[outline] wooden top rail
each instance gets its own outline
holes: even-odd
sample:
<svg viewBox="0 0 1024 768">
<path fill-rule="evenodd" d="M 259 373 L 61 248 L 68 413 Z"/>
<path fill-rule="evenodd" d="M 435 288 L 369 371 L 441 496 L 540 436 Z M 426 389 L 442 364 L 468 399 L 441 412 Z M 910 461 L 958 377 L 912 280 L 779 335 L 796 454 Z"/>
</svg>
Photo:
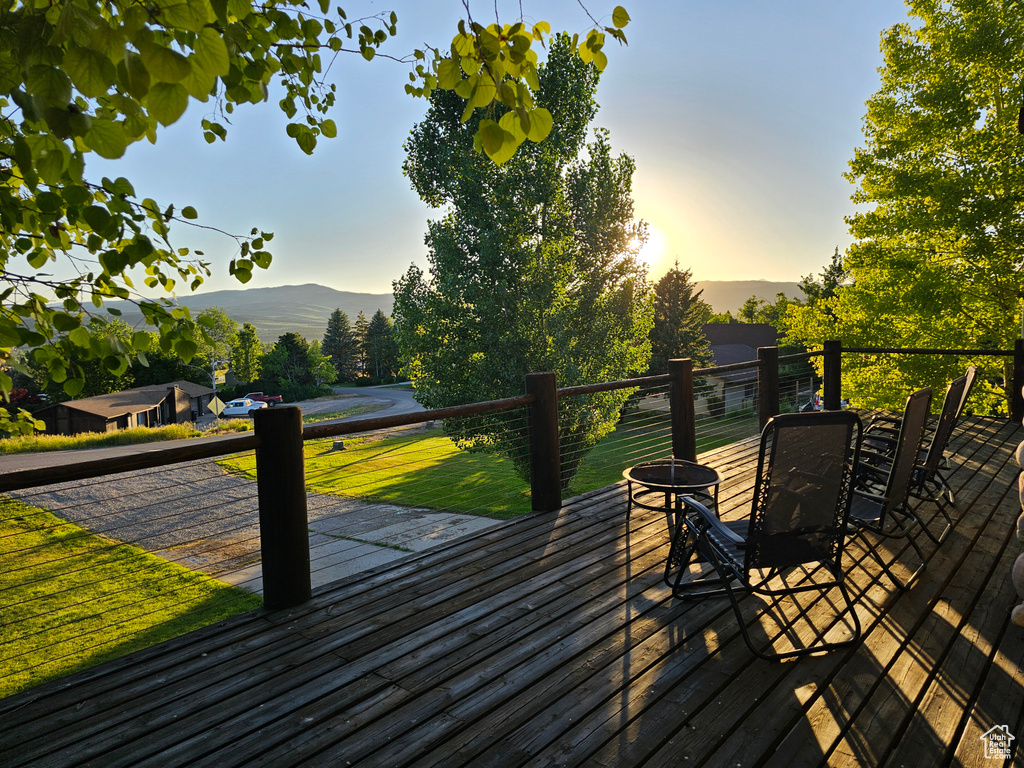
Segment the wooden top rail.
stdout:
<svg viewBox="0 0 1024 768">
<path fill-rule="evenodd" d="M 4 492 L 91 478 L 124 472 L 157 467 L 254 450 L 260 445 L 260 438 L 254 434 L 246 434 L 193 440 L 184 445 L 154 449 L 152 442 L 138 452 L 100 459 L 88 459 L 74 463 L 35 469 L 16 470 L 0 475 L 0 492 Z"/>
<path fill-rule="evenodd" d="M 823 356 L 823 350 L 816 351 L 812 351 L 783 356 L 778 357 L 778 361 L 781 365 L 783 363 L 805 361 L 815 357 Z"/>
<path fill-rule="evenodd" d="M 314 424 L 303 428 L 303 440 L 318 439 L 403 426 L 450 418 L 455 418 L 505 410 L 534 403 L 535 398 L 532 394 L 515 397 L 399 415 L 360 419 L 338 423 Z"/>
<path fill-rule="evenodd" d="M 944 355 L 991 356 L 1007 356 L 1011 357 L 1015 354 L 1013 350 L 975 349 L 939 349 L 917 348 L 885 348 L 863 347 L 842 347 L 842 353 L 867 353 L 890 354 L 921 354 Z"/>
<path fill-rule="evenodd" d="M 588 394 L 646 385 L 665 384 L 670 382 L 669 374 L 661 374 L 652 376 L 594 384 L 569 387 L 558 389 L 556 394 L 559 399 L 565 397 Z"/>
</svg>

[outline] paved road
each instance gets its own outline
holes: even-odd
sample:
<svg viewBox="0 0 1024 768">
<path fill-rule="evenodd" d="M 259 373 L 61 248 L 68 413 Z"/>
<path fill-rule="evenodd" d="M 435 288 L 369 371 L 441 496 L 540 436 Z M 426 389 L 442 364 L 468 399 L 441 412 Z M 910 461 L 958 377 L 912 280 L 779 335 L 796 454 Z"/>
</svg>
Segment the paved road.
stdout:
<svg viewBox="0 0 1024 768">
<path fill-rule="evenodd" d="M 380 409 L 374 412 L 372 416 L 397 415 L 424 410 L 412 397 L 412 391 L 374 387 L 363 389 L 338 388 L 339 399 L 325 399 L 296 403 L 306 413 L 326 413 L 343 410 L 357 404 L 379 405 Z M 19 454 L 8 456 L 0 456 L 0 473 L 26 469 L 35 469 L 65 465 L 87 460 L 102 459 L 142 452 L 151 452 L 173 446 L 191 443 L 194 439 L 169 441 L 137 445 L 86 449 L 30 454 Z M 366 418 L 368 413 L 322 423 L 331 423 Z M 211 441 L 224 440 L 231 436 L 202 438 Z"/>
</svg>

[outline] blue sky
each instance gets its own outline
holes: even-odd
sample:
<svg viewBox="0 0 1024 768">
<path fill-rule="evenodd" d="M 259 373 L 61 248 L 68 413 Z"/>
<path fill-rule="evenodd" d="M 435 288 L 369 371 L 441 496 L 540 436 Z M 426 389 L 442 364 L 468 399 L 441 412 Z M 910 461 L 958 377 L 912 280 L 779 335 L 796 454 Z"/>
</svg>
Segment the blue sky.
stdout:
<svg viewBox="0 0 1024 768">
<path fill-rule="evenodd" d="M 601 108 L 594 124 L 610 129 L 613 149 L 635 157 L 634 196 L 637 216 L 651 224 L 652 240 L 644 254 L 654 280 L 677 260 L 700 280 L 754 279 L 796 280 L 825 266 L 837 244 L 842 251 L 850 241 L 843 218 L 854 210 L 848 198 L 853 188 L 842 176 L 855 147 L 861 145 L 864 102 L 878 87 L 879 33 L 907 17 L 901 0 L 635 0 L 624 3 L 631 16 L 628 48 L 612 45 L 597 96 Z M 90 160 L 90 174 L 129 176 L 142 196 L 199 209 L 199 224 L 243 234 L 255 226 L 274 232 L 272 269 L 256 273 L 249 287 L 315 282 L 341 290 L 384 294 L 411 263 L 427 266 L 423 235 L 432 212 L 420 202 L 401 173 L 404 139 L 427 105 L 403 93 L 409 67 L 381 59 L 369 63 L 356 56 L 340 56 L 330 71 L 339 95 L 332 115 L 339 127 L 339 138 L 322 141 L 312 157 L 305 156 L 283 132 L 287 122 L 274 103 L 243 107 L 233 115 L 227 142 L 206 145 L 198 122 L 209 113 L 209 105 L 193 104 L 181 121 L 160 135 L 157 145 L 137 144 L 116 164 Z M 399 34 L 385 50 L 400 56 L 425 43 L 445 47 L 450 41 L 463 6 L 458 0 L 343 3 L 349 17 L 385 10 L 397 10 Z M 236 251 L 232 240 L 210 233 L 177 227 L 174 243 L 202 249 L 216 271 L 203 290 L 242 287 L 227 275 L 226 263 Z M 591 24 L 576 0 L 522 0 L 528 20 L 550 20 L 553 29 L 584 33 Z M 590 12 L 607 24 L 615 2 L 584 1 Z M 470 4 L 477 21 L 493 20 L 494 2 Z M 503 22 L 515 21 L 520 3 L 498 2 Z"/>
</svg>

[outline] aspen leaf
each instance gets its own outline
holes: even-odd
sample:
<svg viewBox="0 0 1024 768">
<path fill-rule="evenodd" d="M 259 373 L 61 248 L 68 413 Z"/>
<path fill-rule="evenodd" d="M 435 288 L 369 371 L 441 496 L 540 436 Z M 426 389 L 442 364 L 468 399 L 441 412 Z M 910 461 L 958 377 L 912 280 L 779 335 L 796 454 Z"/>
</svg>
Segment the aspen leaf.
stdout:
<svg viewBox="0 0 1024 768">
<path fill-rule="evenodd" d="M 200 32 L 195 44 L 195 61 L 207 72 L 216 76 L 226 76 L 229 71 L 229 54 L 223 37 L 211 28 L 206 27 Z"/>
<path fill-rule="evenodd" d="M 531 141 L 538 142 L 543 141 L 549 134 L 553 126 L 553 118 L 550 112 L 546 109 L 542 107 L 538 107 L 530 112 L 530 128 L 526 135 Z"/>
<path fill-rule="evenodd" d="M 71 78 L 74 84 L 83 95 L 90 97 L 97 97 L 106 93 L 116 76 L 114 65 L 107 57 L 97 51 L 80 47 L 73 47 L 66 52 L 64 60 L 64 69 Z"/>
<path fill-rule="evenodd" d="M 438 87 L 447 90 L 455 89 L 461 81 L 460 68 L 459 64 L 451 59 L 442 59 L 438 65 Z"/>
<path fill-rule="evenodd" d="M 177 83 L 183 80 L 190 74 L 192 67 L 187 58 L 178 52 L 154 43 L 140 45 L 142 61 L 151 76 L 164 83 Z"/>
<path fill-rule="evenodd" d="M 95 119 L 90 129 L 83 139 L 84 144 L 105 159 L 116 159 L 123 156 L 127 147 L 127 138 L 121 125 L 107 119 Z"/>
<path fill-rule="evenodd" d="M 179 119 L 187 107 L 189 99 L 189 95 L 185 87 L 179 83 L 158 82 L 151 89 L 145 100 L 146 105 L 150 113 L 162 125 L 169 126 Z"/>
<path fill-rule="evenodd" d="M 524 110 L 523 115 L 526 119 L 525 121 L 521 120 L 519 115 L 516 110 L 510 110 L 498 120 L 498 125 L 505 131 L 513 137 L 517 145 L 527 138 L 527 132 L 530 121 L 528 114 Z M 526 124 L 527 128 L 522 127 L 524 121 Z"/>
</svg>

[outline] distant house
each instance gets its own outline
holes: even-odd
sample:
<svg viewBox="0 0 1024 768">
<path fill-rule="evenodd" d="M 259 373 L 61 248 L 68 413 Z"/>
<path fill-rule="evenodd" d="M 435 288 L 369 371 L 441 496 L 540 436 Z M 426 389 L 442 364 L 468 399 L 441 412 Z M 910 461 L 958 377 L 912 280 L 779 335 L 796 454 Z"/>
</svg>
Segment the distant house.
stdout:
<svg viewBox="0 0 1024 768">
<path fill-rule="evenodd" d="M 757 348 L 778 345 L 780 333 L 770 324 L 735 323 L 721 324 L 717 323 L 703 325 L 703 332 L 709 343 L 714 360 L 713 365 L 720 366 L 757 360 Z M 712 404 L 717 402 L 717 408 L 726 413 L 756 406 L 758 370 L 752 367 L 744 370 L 726 372 L 705 377 L 713 389 L 699 403 L 705 413 L 713 411 Z M 709 403 L 709 398 L 719 398 Z"/>
<path fill-rule="evenodd" d="M 118 392 L 59 403 L 37 411 L 34 415 L 45 422 L 47 434 L 71 435 L 86 432 L 109 432 L 135 426 L 157 426 L 194 421 L 203 413 L 215 394 L 214 389 L 186 381 L 176 381 L 172 383 L 135 388 Z"/>
</svg>

